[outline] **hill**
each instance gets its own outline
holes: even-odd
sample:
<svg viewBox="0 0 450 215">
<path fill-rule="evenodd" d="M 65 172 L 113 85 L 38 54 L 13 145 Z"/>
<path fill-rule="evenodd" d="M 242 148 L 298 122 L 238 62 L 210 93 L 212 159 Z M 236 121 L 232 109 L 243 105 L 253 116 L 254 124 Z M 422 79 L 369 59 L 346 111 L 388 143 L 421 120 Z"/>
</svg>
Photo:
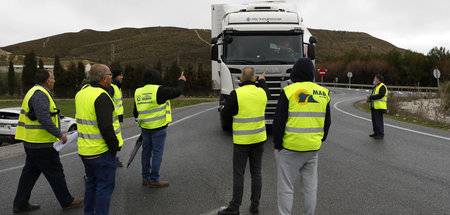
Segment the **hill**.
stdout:
<svg viewBox="0 0 450 215">
<path fill-rule="evenodd" d="M 155 65 L 159 59 L 166 67 L 178 57 L 182 66 L 187 63 L 202 62 L 205 66 L 209 64 L 210 47 L 207 43 L 210 39 L 210 30 L 187 29 L 172 27 L 149 27 L 147 28 L 123 28 L 106 32 L 86 29 L 79 32 L 67 33 L 51 36 L 44 38 L 3 47 L 1 49 L 14 55 L 23 55 L 34 49 L 37 56 L 40 56 L 49 61 L 56 55 L 60 56 L 62 60 L 70 61 L 87 60 L 97 62 L 109 63 L 111 58 L 111 44 L 114 44 L 115 52 L 115 60 L 120 61 L 122 65 L 129 63 L 142 63 L 146 65 Z M 342 55 L 353 48 L 357 48 L 363 52 L 369 51 L 380 53 L 386 53 L 393 49 L 402 50 L 387 42 L 373 37 L 366 33 L 339 31 L 333 31 L 314 29 L 310 29 L 311 33 L 318 37 L 319 42 L 317 46 L 317 58 L 319 62 L 327 57 L 334 57 Z M 16 64 L 21 64 L 18 57 Z M 5 59 L 4 55 L 0 60 Z"/>
</svg>

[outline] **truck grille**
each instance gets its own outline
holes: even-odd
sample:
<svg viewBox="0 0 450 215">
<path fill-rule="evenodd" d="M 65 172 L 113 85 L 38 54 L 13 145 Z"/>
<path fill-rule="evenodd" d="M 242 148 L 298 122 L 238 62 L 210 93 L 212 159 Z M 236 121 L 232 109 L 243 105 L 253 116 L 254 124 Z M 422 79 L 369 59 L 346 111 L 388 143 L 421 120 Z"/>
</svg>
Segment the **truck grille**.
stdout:
<svg viewBox="0 0 450 215">
<path fill-rule="evenodd" d="M 273 120 L 274 118 L 277 103 L 282 89 L 285 85 L 282 86 L 282 82 L 286 83 L 286 81 L 290 79 L 290 68 L 286 73 L 285 75 L 279 74 L 266 74 L 266 82 L 269 88 L 269 90 L 271 94 L 271 99 L 268 101 L 265 112 L 266 112 L 265 116 L 266 120 Z"/>
</svg>

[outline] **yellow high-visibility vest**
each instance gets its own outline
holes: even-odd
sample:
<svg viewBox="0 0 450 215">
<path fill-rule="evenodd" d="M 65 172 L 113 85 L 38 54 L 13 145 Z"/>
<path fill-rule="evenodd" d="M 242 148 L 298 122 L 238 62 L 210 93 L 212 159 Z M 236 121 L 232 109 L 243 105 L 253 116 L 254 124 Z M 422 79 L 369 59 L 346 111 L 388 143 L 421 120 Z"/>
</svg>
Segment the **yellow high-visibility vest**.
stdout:
<svg viewBox="0 0 450 215">
<path fill-rule="evenodd" d="M 15 136 L 16 139 L 21 140 L 32 143 L 49 143 L 58 141 L 59 139 L 51 134 L 40 124 L 38 120 L 32 121 L 28 116 L 30 109 L 28 104 L 30 99 L 36 91 L 40 90 L 46 94 L 50 102 L 49 106 L 49 110 L 51 114 L 51 118 L 56 127 L 60 128 L 57 111 L 55 102 L 47 90 L 43 87 L 39 85 L 35 85 L 26 94 L 22 104 Z"/>
<path fill-rule="evenodd" d="M 289 102 L 288 117 L 286 124 L 285 132 L 283 138 L 283 147 L 290 150 L 299 151 L 315 151 L 320 149 L 324 132 L 324 124 L 326 112 L 326 107 L 330 100 L 327 89 L 311 82 L 298 82 L 283 88 L 285 94 Z"/>
<path fill-rule="evenodd" d="M 265 141 L 267 139 L 265 123 L 265 110 L 267 103 L 267 96 L 264 90 L 254 85 L 246 85 L 235 90 L 236 91 L 238 106 L 238 114 L 233 117 L 233 122 L 232 126 L 233 130 L 233 143 L 243 145 L 258 143 Z"/>
<path fill-rule="evenodd" d="M 112 98 L 114 105 L 118 115 L 122 115 L 124 114 L 123 101 L 122 92 L 120 88 L 116 85 L 115 84 L 111 84 L 114 90 L 114 94 Z"/>
<path fill-rule="evenodd" d="M 387 108 L 387 100 L 388 90 L 384 83 L 380 83 L 376 88 L 374 94 L 374 95 L 378 95 L 379 93 L 380 88 L 385 85 L 386 91 L 385 95 L 381 99 L 375 100 L 373 101 L 374 105 L 374 109 L 382 109 L 386 110 Z"/>
<path fill-rule="evenodd" d="M 166 101 L 166 103 L 159 105 L 157 102 L 157 91 L 160 86 L 156 85 L 148 84 L 143 87 L 136 89 L 135 94 L 135 101 L 136 107 L 138 114 L 138 123 L 141 128 L 150 129 L 154 129 L 162 127 L 166 125 L 172 121 L 170 101 Z"/>
<path fill-rule="evenodd" d="M 103 89 L 99 87 L 93 87 L 89 85 L 78 92 L 75 97 L 76 114 L 75 118 L 76 118 L 78 134 L 78 151 L 80 155 L 85 156 L 91 156 L 101 154 L 108 151 L 109 149 L 105 141 L 102 136 L 98 127 L 97 117 L 95 107 L 95 100 L 104 92 L 112 100 L 108 93 Z M 122 138 L 120 125 L 117 112 L 118 111 L 114 110 L 112 115 L 113 127 L 117 138 L 119 142 L 119 147 L 123 146 L 123 140 Z"/>
</svg>

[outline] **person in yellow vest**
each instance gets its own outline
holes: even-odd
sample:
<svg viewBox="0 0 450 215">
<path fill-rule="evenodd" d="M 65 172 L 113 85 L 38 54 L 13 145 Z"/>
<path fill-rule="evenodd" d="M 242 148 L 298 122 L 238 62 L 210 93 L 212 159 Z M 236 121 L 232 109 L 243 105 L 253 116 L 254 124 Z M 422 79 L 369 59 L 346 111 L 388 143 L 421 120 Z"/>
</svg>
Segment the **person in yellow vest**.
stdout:
<svg viewBox="0 0 450 215">
<path fill-rule="evenodd" d="M 386 86 L 383 82 L 385 78 L 380 74 L 376 74 L 373 81 L 374 87 L 373 87 L 371 95 L 367 98 L 367 102 L 371 102 L 371 113 L 373 129 L 373 133 L 368 136 L 378 139 L 384 139 L 384 131 L 383 114 L 386 113 L 387 107 L 387 100 L 388 90 Z"/>
<path fill-rule="evenodd" d="M 143 87 L 136 89 L 134 96 L 135 101 L 133 114 L 141 128 L 143 141 L 142 146 L 142 154 L 141 158 L 143 185 L 147 185 L 151 187 L 165 187 L 169 185 L 169 181 L 161 181 L 159 173 L 163 154 L 166 135 L 167 124 L 172 121 L 170 102 L 169 99 L 174 99 L 181 95 L 186 84 L 186 79 L 182 72 L 178 80 L 177 87 L 173 87 L 161 86 L 162 80 L 160 72 L 155 70 L 146 70 L 143 75 L 144 83 Z"/>
<path fill-rule="evenodd" d="M 247 67 L 242 70 L 241 81 L 241 87 L 236 89 L 231 92 L 221 112 L 222 118 L 228 121 L 232 121 L 232 127 L 234 148 L 233 153 L 233 197 L 228 207 L 219 211 L 218 215 L 235 215 L 239 214 L 239 208 L 242 202 L 244 183 L 244 176 L 247 160 L 249 160 L 251 177 L 251 199 L 250 212 L 253 214 L 258 214 L 262 188 L 261 169 L 262 157 L 264 149 L 264 144 L 267 139 L 265 123 L 265 110 L 267 101 L 270 97 L 270 92 L 265 81 L 265 73 L 259 76 L 258 87 L 255 83 L 256 80 L 254 68 Z"/>
<path fill-rule="evenodd" d="M 23 168 L 13 206 L 13 212 L 15 213 L 39 209 L 41 205 L 35 204 L 31 204 L 28 202 L 33 188 L 41 173 L 44 174 L 60 204 L 62 208 L 66 209 L 74 207 L 83 203 L 83 198 L 74 198 L 68 190 L 62 165 L 60 161 L 59 152 L 53 148 L 53 143 L 61 139 L 64 144 L 67 140 L 66 134 L 61 132 L 60 125 L 59 111 L 52 96 L 52 92 L 55 81 L 54 74 L 46 70 L 38 70 L 35 75 L 35 79 L 36 85 L 27 92 L 23 101 L 19 117 L 15 139 L 23 141 L 24 148 L 26 155 L 26 160 Z"/>
<path fill-rule="evenodd" d="M 84 214 L 109 214 L 110 202 L 111 197 L 115 184 L 116 160 L 116 154 L 120 149 L 123 143 L 120 125 L 117 112 L 112 99 L 107 92 L 111 84 L 112 74 L 110 70 L 106 65 L 100 64 L 94 64 L 88 74 L 89 84 L 84 86 L 75 96 L 76 118 L 78 133 L 78 152 L 85 167 L 86 178 L 85 183 L 85 195 Z"/>
<path fill-rule="evenodd" d="M 118 115 L 119 121 L 122 125 L 123 121 L 123 117 L 124 111 L 123 103 L 122 88 L 121 90 L 123 79 L 123 75 L 121 70 L 116 69 L 112 71 L 112 81 L 111 86 L 108 91 L 108 92 L 113 100 L 116 110 Z M 116 159 L 117 167 L 123 167 L 124 163 L 120 161 L 119 156 L 117 156 Z"/>
<path fill-rule="evenodd" d="M 316 204 L 317 183 L 318 179 L 317 169 L 318 163 L 318 153 L 322 144 L 326 139 L 331 122 L 329 102 L 330 102 L 329 91 L 325 88 L 313 83 L 315 70 L 312 61 L 308 58 L 300 58 L 294 65 L 291 71 L 290 78 L 293 83 L 282 90 L 277 105 L 273 125 L 273 134 L 277 172 L 277 185 L 278 209 L 280 215 L 290 215 L 292 209 L 294 189 L 294 183 L 299 173 L 301 174 L 302 190 L 304 201 L 304 207 L 303 214 L 308 215 L 313 215 L 315 210 Z"/>
</svg>

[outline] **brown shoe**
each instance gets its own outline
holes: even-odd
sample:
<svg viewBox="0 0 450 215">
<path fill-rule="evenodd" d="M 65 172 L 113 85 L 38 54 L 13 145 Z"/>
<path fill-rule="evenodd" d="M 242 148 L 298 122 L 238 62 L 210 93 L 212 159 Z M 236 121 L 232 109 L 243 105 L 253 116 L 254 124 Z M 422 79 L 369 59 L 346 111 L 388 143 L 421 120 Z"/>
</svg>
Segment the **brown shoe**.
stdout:
<svg viewBox="0 0 450 215">
<path fill-rule="evenodd" d="M 80 197 L 82 198 L 75 198 L 71 204 L 70 205 L 63 208 L 65 210 L 69 209 L 74 208 L 82 204 L 83 204 L 84 200 L 84 198 Z"/>
<path fill-rule="evenodd" d="M 142 181 L 142 185 L 149 185 L 150 183 L 151 182 L 147 179 L 146 179 Z"/>
<path fill-rule="evenodd" d="M 29 205 L 22 207 L 18 207 L 14 206 L 13 208 L 13 212 L 15 213 L 19 213 L 28 211 L 32 211 L 35 210 L 40 209 L 40 205 L 38 204 L 29 204 Z"/>
<path fill-rule="evenodd" d="M 164 187 L 165 187 L 169 186 L 169 182 L 167 181 L 158 181 L 156 182 L 150 182 L 149 186 L 153 188 Z"/>
</svg>

